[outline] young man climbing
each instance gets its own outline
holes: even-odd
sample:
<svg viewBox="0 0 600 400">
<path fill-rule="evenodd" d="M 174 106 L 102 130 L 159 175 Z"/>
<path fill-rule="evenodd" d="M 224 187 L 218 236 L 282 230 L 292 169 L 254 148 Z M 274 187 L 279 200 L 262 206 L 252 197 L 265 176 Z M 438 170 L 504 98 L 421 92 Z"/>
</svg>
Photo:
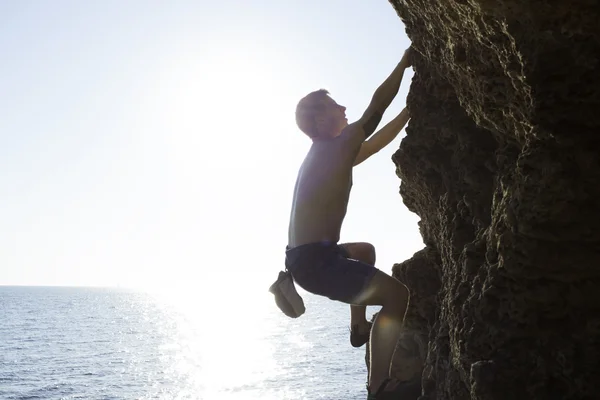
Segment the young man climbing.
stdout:
<svg viewBox="0 0 600 400">
<path fill-rule="evenodd" d="M 399 281 L 374 267 L 375 257 L 373 246 L 367 243 L 339 244 L 341 228 L 347 209 L 352 183 L 352 168 L 391 141 L 395 130 L 399 131 L 408 119 L 406 110 L 370 140 L 366 141 L 376 129 L 384 113 L 397 94 L 406 68 L 410 66 L 410 48 L 393 71 L 375 92 L 366 110 L 358 121 L 348 124 L 344 107 L 337 104 L 324 89 L 312 92 L 299 101 L 296 111 L 296 121 L 299 128 L 312 139 L 312 144 L 300 168 L 294 190 L 286 252 L 286 266 L 297 284 L 309 292 L 352 305 L 352 329 L 351 342 L 356 347 L 369 340 L 371 358 L 367 389 L 370 399 L 384 399 L 399 395 L 390 378 L 391 361 L 400 334 L 409 299 L 408 289 Z M 369 305 L 382 306 L 368 336 L 364 309 Z"/>
</svg>

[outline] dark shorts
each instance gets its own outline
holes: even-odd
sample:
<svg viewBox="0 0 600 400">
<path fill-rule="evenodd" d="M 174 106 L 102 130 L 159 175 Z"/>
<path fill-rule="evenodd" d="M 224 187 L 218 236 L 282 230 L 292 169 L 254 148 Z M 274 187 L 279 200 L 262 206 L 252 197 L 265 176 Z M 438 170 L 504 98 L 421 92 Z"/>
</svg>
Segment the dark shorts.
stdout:
<svg viewBox="0 0 600 400">
<path fill-rule="evenodd" d="M 355 298 L 370 281 L 375 274 L 377 270 L 374 266 L 350 258 L 345 249 L 336 243 L 326 242 L 318 242 L 303 245 L 290 249 L 286 247 L 286 267 L 291 273 L 296 283 L 308 292 L 335 300 L 351 304 L 354 303 Z"/>
</svg>

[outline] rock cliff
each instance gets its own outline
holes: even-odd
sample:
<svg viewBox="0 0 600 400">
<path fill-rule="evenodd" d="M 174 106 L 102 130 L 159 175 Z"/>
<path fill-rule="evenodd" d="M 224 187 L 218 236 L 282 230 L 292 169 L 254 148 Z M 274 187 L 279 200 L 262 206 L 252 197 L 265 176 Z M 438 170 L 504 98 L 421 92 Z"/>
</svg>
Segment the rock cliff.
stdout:
<svg viewBox="0 0 600 400">
<path fill-rule="evenodd" d="M 395 360 L 395 374 L 406 379 L 422 373 L 423 399 L 600 399 L 600 269 L 600 4 L 595 0 L 547 1 L 501 0 L 389 0 L 403 22 L 414 49 L 414 75 L 407 102 L 412 117 L 400 147 L 393 157 L 401 183 L 399 190 L 406 208 L 420 216 L 419 230 L 427 247 L 408 260 L 394 266 L 394 275 L 410 288 L 412 296 L 407 318 L 407 332 L 399 344 Z"/>
</svg>

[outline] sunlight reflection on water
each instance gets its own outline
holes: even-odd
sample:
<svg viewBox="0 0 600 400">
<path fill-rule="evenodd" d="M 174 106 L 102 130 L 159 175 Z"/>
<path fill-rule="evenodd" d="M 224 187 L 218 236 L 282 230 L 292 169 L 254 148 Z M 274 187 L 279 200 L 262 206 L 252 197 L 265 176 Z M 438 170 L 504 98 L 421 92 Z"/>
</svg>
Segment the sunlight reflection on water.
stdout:
<svg viewBox="0 0 600 400">
<path fill-rule="evenodd" d="M 269 293 L 252 293 L 247 289 L 238 288 L 236 298 L 240 300 L 219 304 L 209 315 L 201 310 L 206 308 L 206 299 L 197 298 L 193 299 L 186 295 L 181 295 L 174 292 L 159 295 L 159 301 L 176 325 L 176 337 L 164 335 L 171 342 L 164 345 L 177 349 L 178 358 L 171 372 L 187 376 L 192 389 L 208 398 L 231 399 L 270 399 L 281 399 L 282 393 L 269 393 L 265 391 L 264 382 L 276 382 L 279 376 L 284 375 L 285 368 L 276 359 L 274 355 L 277 345 L 275 341 L 285 335 L 292 345 L 287 352 L 294 352 L 294 347 L 306 348 L 311 346 L 300 333 L 289 334 L 273 316 L 272 299 Z"/>
<path fill-rule="evenodd" d="M 277 400 L 332 399 L 357 400 L 366 398 L 364 387 L 366 376 L 364 349 L 352 349 L 348 342 L 348 307 L 312 296 L 304 296 L 308 312 L 299 319 L 288 319 L 277 309 L 269 292 L 234 287 L 236 296 L 216 301 L 209 291 L 175 290 L 149 293 L 106 289 L 71 288 L 0 288 L 0 300 L 5 313 L 0 330 L 0 378 L 3 383 L 0 392 L 1 398 L 88 399 L 114 399 Z"/>
</svg>

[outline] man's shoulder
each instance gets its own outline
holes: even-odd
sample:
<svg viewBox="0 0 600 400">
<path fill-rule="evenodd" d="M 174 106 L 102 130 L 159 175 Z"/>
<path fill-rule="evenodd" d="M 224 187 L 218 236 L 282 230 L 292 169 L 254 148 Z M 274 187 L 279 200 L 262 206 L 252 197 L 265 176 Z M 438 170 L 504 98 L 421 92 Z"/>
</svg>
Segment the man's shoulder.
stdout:
<svg viewBox="0 0 600 400">
<path fill-rule="evenodd" d="M 364 128 L 360 121 L 357 121 L 347 125 L 343 130 L 339 137 L 341 141 L 346 143 L 351 142 L 351 143 L 360 142 L 364 141 L 364 135 L 365 133 Z"/>
<path fill-rule="evenodd" d="M 359 148 L 364 140 L 364 136 L 365 136 L 363 127 L 357 121 L 348 125 L 343 129 L 341 134 L 336 138 L 336 145 L 340 147 L 344 148 L 351 152 Z"/>
<path fill-rule="evenodd" d="M 330 150 L 355 142 L 363 142 L 364 131 L 363 127 L 357 123 L 353 123 L 348 125 L 347 125 L 337 137 L 323 140 L 315 140 L 312 144 L 307 154 L 307 155 Z"/>
</svg>

